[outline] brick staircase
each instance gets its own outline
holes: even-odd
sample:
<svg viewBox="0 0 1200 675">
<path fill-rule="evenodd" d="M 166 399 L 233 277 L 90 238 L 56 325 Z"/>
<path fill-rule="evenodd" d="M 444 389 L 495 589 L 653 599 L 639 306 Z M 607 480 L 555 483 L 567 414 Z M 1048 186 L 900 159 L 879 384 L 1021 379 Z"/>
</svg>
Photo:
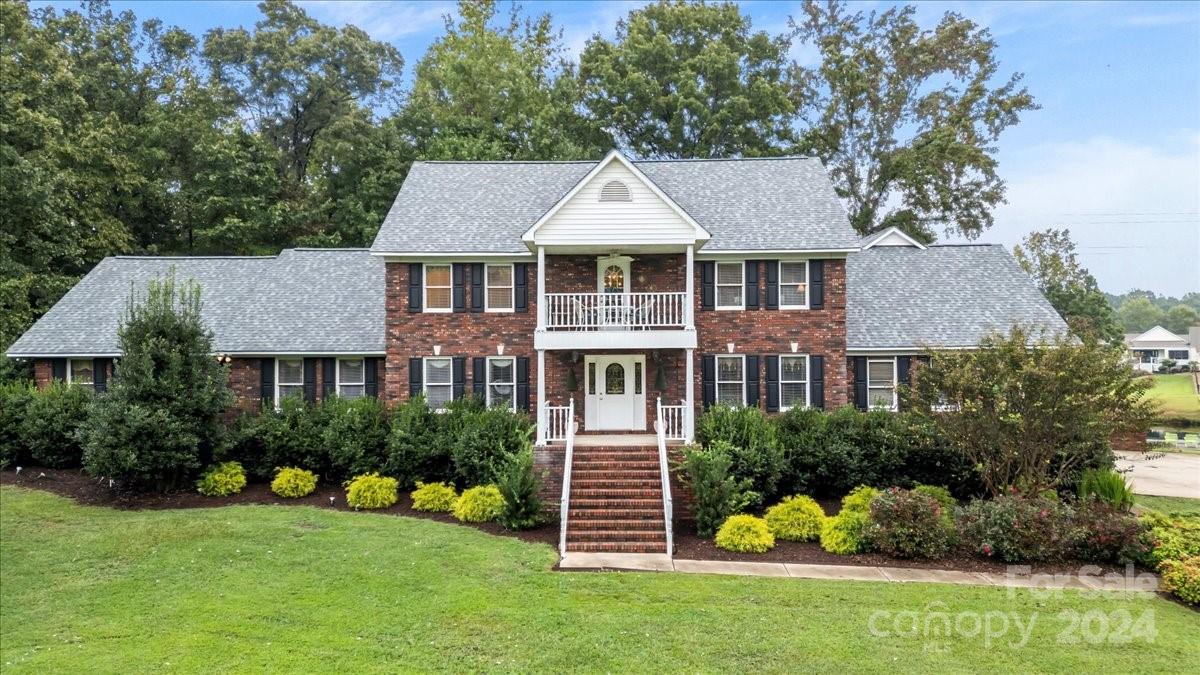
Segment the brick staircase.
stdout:
<svg viewBox="0 0 1200 675">
<path fill-rule="evenodd" d="M 649 553 L 667 553 L 666 537 L 658 451 L 655 446 L 608 446 L 586 447 L 575 446 L 574 452 L 567 523 L 566 551 Z"/>
</svg>

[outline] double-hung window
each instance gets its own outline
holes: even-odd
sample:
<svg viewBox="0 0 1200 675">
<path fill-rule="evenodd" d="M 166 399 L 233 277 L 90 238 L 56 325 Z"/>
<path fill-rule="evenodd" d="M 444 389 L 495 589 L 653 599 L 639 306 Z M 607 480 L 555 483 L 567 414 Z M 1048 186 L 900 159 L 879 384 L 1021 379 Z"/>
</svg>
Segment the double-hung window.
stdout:
<svg viewBox="0 0 1200 675">
<path fill-rule="evenodd" d="M 452 312 L 452 270 L 450 264 L 425 264 L 424 269 L 425 312 Z"/>
<path fill-rule="evenodd" d="M 508 357 L 489 357 L 487 363 L 487 404 L 491 407 L 504 407 L 515 410 L 515 359 Z"/>
<path fill-rule="evenodd" d="M 365 393 L 365 361 L 361 358 L 342 358 L 337 361 L 337 392 L 339 396 L 349 399 L 362 397 Z"/>
<path fill-rule="evenodd" d="M 485 311 L 490 312 L 512 312 L 514 307 L 514 276 L 512 264 L 488 264 L 486 268 L 486 291 L 485 296 L 486 300 Z"/>
<path fill-rule="evenodd" d="M 425 358 L 424 363 L 424 394 L 429 407 L 435 410 L 444 410 L 446 406 L 453 398 L 452 359 L 448 358 Z"/>
<path fill-rule="evenodd" d="M 807 261 L 781 261 L 779 265 L 779 305 L 781 309 L 806 309 L 808 306 Z"/>
<path fill-rule="evenodd" d="M 90 386 L 94 384 L 94 368 L 92 359 L 70 359 L 68 363 L 68 384 L 85 385 Z"/>
<path fill-rule="evenodd" d="M 304 383 L 304 369 L 303 359 L 276 359 L 276 399 L 277 403 L 290 396 L 303 395 Z"/>
<path fill-rule="evenodd" d="M 716 290 L 716 310 L 739 310 L 744 309 L 744 262 L 715 262 Z"/>
<path fill-rule="evenodd" d="M 897 406 L 896 393 L 896 363 L 894 358 L 887 359 L 867 359 L 867 397 L 868 407 L 872 409 L 881 408 L 879 409 L 895 410 Z"/>
<path fill-rule="evenodd" d="M 1187 360 L 1189 355 L 1188 350 L 1168 350 L 1168 358 L 1175 360 Z"/>
<path fill-rule="evenodd" d="M 780 355 L 779 364 L 780 410 L 787 410 L 793 407 L 804 407 L 808 405 L 808 355 Z"/>
<path fill-rule="evenodd" d="M 715 356 L 716 364 L 716 375 L 715 398 L 717 404 L 736 406 L 745 405 L 745 370 L 744 357 L 740 355 Z"/>
</svg>

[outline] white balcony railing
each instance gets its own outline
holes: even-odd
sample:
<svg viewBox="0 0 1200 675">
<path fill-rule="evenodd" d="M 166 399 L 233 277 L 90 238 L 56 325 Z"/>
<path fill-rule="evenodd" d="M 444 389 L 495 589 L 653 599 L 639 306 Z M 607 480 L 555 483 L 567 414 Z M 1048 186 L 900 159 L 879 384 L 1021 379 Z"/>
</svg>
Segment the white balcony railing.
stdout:
<svg viewBox="0 0 1200 675">
<path fill-rule="evenodd" d="M 635 293 L 546 293 L 544 307 L 544 326 L 550 330 L 571 330 L 575 331 L 681 329 L 688 327 L 687 294 L 682 292 L 639 292 Z"/>
</svg>

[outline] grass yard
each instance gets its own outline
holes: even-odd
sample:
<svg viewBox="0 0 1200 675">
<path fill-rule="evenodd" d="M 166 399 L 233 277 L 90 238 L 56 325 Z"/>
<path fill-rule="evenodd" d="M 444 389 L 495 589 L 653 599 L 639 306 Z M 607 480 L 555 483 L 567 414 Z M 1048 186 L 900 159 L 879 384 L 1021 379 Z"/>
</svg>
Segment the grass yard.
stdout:
<svg viewBox="0 0 1200 675">
<path fill-rule="evenodd" d="M 1057 598 L 991 587 L 845 582 L 642 573 L 558 573 L 550 570 L 557 556 L 551 548 L 431 521 L 327 511 L 316 508 L 255 506 L 132 512 L 81 506 L 50 494 L 7 486 L 0 489 L 0 661 L 6 673 L 21 672 L 520 670 L 585 671 L 859 671 L 901 667 L 912 671 L 1181 671 L 1200 653 L 1200 613 L 1156 597 L 1064 592 Z M 1016 612 L 1025 623 L 1036 613 L 1029 642 L 1015 649 L 1016 629 L 989 646 L 982 636 L 898 636 L 888 620 L 877 623 L 892 634 L 873 638 L 869 628 L 875 610 L 924 612 L 928 609 L 950 613 Z M 1087 633 L 1069 628 L 1074 615 L 1116 625 L 1148 614 L 1157 633 L 1151 641 L 1089 644 Z"/>
<path fill-rule="evenodd" d="M 1165 375 L 1153 375 L 1153 386 L 1149 391 L 1149 395 L 1157 401 L 1162 408 L 1162 416 L 1168 418 L 1186 418 L 1200 423 L 1200 397 L 1195 392 L 1192 382 L 1193 375 L 1189 373 L 1181 373 Z"/>
<path fill-rule="evenodd" d="M 1200 515 L 1200 499 L 1180 497 L 1152 496 L 1148 495 L 1135 495 L 1135 503 L 1142 507 L 1159 511 L 1167 514 L 1192 515 Z"/>
</svg>

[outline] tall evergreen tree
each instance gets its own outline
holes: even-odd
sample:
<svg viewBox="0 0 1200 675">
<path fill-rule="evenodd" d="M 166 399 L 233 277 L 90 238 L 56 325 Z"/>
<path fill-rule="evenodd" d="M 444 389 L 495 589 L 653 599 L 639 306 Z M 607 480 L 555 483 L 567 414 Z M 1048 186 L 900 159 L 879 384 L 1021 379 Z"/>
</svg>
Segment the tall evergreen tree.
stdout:
<svg viewBox="0 0 1200 675">
<path fill-rule="evenodd" d="M 1078 261 L 1069 230 L 1049 229 L 1027 235 L 1022 246 L 1014 247 L 1014 255 L 1024 270 L 1033 277 L 1039 288 L 1076 334 L 1093 337 L 1112 345 L 1122 345 L 1123 335 L 1114 311 L 1092 275 Z"/>
</svg>

